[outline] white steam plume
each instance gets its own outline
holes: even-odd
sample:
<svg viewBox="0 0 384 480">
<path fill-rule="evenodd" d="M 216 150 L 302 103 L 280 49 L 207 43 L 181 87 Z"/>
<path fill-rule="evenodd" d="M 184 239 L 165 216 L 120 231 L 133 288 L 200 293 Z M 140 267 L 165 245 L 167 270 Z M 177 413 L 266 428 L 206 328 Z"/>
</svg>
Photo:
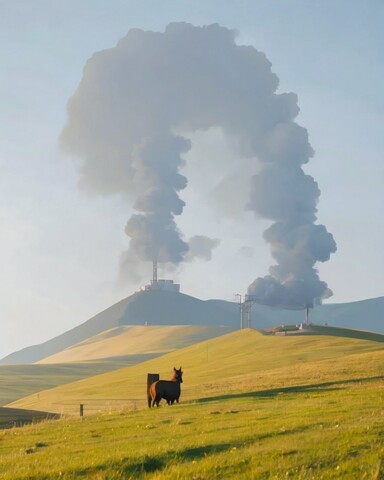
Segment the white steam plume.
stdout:
<svg viewBox="0 0 384 480">
<path fill-rule="evenodd" d="M 336 248 L 333 238 L 323 226 L 315 224 L 319 191 L 315 181 L 303 172 L 302 167 L 313 154 L 306 130 L 293 121 L 299 112 L 296 95 L 292 93 L 277 94 L 278 80 L 264 54 L 249 46 L 240 46 L 235 43 L 235 32 L 216 25 L 197 27 L 184 23 L 172 23 L 161 33 L 133 29 L 113 48 L 95 54 L 87 63 L 81 83 L 68 105 L 68 122 L 62 134 L 62 145 L 66 151 L 82 159 L 81 176 L 83 184 L 102 194 L 123 194 L 129 198 L 138 212 L 128 222 L 126 231 L 131 240 L 126 260 L 154 260 L 176 264 L 188 258 L 190 247 L 176 227 L 175 215 L 181 215 L 184 205 L 178 194 L 186 187 L 186 179 L 178 172 L 183 163 L 182 157 L 192 145 L 179 132 L 189 133 L 214 127 L 221 129 L 241 157 L 251 158 L 263 164 L 249 173 L 260 172 L 252 178 L 249 208 L 259 215 L 276 222 L 264 233 L 278 264 L 270 269 L 270 276 L 255 281 L 248 291 L 268 303 L 310 304 L 330 293 L 325 283 L 319 280 L 314 266 L 317 261 L 325 261 Z"/>
</svg>

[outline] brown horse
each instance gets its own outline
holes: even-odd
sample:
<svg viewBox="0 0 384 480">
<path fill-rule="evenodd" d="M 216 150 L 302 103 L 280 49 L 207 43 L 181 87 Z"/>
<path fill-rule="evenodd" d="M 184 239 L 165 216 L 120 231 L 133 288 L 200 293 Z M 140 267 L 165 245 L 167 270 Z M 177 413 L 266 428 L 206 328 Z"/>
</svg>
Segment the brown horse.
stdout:
<svg viewBox="0 0 384 480">
<path fill-rule="evenodd" d="M 173 377 L 170 381 L 160 380 L 156 381 L 151 384 L 149 388 L 148 403 L 149 408 L 156 406 L 158 407 L 161 400 L 163 397 L 165 399 L 168 405 L 172 405 L 176 401 L 178 404 L 181 391 L 180 384 L 183 382 L 182 377 L 183 373 L 181 367 L 178 370 L 174 367 L 174 373 Z"/>
</svg>

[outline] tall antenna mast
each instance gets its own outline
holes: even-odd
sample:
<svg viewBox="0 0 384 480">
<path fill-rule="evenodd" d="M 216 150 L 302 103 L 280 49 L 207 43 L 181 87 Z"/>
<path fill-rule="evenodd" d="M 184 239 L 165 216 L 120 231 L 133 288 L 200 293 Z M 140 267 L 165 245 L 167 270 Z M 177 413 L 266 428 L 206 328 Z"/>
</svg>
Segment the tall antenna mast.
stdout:
<svg viewBox="0 0 384 480">
<path fill-rule="evenodd" d="M 152 285 L 157 284 L 158 280 L 158 266 L 157 257 L 154 261 L 153 259 L 153 274 Z"/>
<path fill-rule="evenodd" d="M 305 325 L 309 325 L 309 307 L 307 304 L 305 307 Z"/>
</svg>

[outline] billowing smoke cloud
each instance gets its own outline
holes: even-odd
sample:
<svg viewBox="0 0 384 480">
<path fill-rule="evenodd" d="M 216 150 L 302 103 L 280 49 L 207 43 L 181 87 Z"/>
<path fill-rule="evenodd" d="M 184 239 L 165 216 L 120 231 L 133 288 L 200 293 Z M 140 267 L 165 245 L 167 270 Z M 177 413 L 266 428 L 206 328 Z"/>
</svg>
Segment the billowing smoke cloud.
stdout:
<svg viewBox="0 0 384 480">
<path fill-rule="evenodd" d="M 176 264 L 181 262 L 188 251 L 188 244 L 181 239 L 174 220 L 174 215 L 180 215 L 185 204 L 176 193 L 187 186 L 187 179 L 177 172 L 182 163 L 181 154 L 190 148 L 189 142 L 180 136 L 164 135 L 147 138 L 132 151 L 132 164 L 134 168 L 134 184 L 142 186 L 143 191 L 139 193 L 134 204 L 134 208 L 143 213 L 133 215 L 129 220 L 126 226 L 126 234 L 131 238 L 130 249 L 141 260 L 156 260 L 160 262 L 170 262 Z"/>
<path fill-rule="evenodd" d="M 300 165 L 307 162 L 312 154 L 311 148 L 303 132 L 299 137 L 295 133 L 291 139 L 290 134 L 298 131 L 289 126 L 285 129 L 279 124 L 278 131 L 286 130 L 286 135 L 276 135 L 272 132 L 273 155 L 266 154 L 262 159 L 265 163 L 264 168 L 252 178 L 250 201 L 248 207 L 261 216 L 276 221 L 264 233 L 264 237 L 271 247 L 271 252 L 278 264 L 270 268 L 270 275 L 263 278 L 258 278 L 248 287 L 248 294 L 253 295 L 258 301 L 272 305 L 291 306 L 312 306 L 333 294 L 325 282 L 320 281 L 315 267 L 316 261 L 324 262 L 330 259 L 330 254 L 336 251 L 336 244 L 332 236 L 323 225 L 316 225 L 316 207 L 320 193 L 318 186 L 312 177 L 304 173 Z"/>
<path fill-rule="evenodd" d="M 212 252 L 220 243 L 220 239 L 212 239 L 201 235 L 197 235 L 190 238 L 189 243 L 189 250 L 188 254 L 186 258 L 187 261 L 192 261 L 196 258 L 201 259 L 208 261 L 212 259 Z"/>
<path fill-rule="evenodd" d="M 317 184 L 301 168 L 313 154 L 306 130 L 292 120 L 298 115 L 297 96 L 292 93 L 277 94 L 278 80 L 264 54 L 249 46 L 240 46 L 235 43 L 235 32 L 219 26 L 196 27 L 183 23 L 172 23 L 161 33 L 133 29 L 113 48 L 97 53 L 87 62 L 80 85 L 68 105 L 69 119 L 61 137 L 63 148 L 69 153 L 82 159 L 81 184 L 103 194 L 121 194 L 128 197 L 137 211 L 128 221 L 125 231 L 130 238 L 130 247 L 123 260 L 131 265 L 137 260 L 155 260 L 177 264 L 192 257 L 198 243 L 184 240 L 176 225 L 175 216 L 182 214 L 184 203 L 178 195 L 187 185 L 186 178 L 180 174 L 184 155 L 192 147 L 186 137 L 193 132 L 219 127 L 241 157 L 263 164 L 249 173 L 259 172 L 252 180 L 249 208 L 259 215 L 275 222 L 264 234 L 279 265 L 271 268 L 270 277 L 259 279 L 251 286 L 249 292 L 270 303 L 302 304 L 302 299 L 308 304 L 330 292 L 318 278 L 314 266 L 317 261 L 325 261 L 336 248 L 332 237 L 321 225 L 315 225 L 316 205 L 319 195 Z M 215 245 L 208 242 L 198 244 L 200 248 L 211 250 Z M 209 260 L 210 253 L 199 254 Z"/>
</svg>

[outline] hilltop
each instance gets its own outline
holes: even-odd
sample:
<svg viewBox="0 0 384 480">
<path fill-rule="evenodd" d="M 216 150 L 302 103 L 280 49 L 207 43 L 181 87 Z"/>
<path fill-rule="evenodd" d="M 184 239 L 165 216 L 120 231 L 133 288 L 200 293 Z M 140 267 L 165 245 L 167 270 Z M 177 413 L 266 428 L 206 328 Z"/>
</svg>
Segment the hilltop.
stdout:
<svg viewBox="0 0 384 480">
<path fill-rule="evenodd" d="M 126 356 L 132 354 L 128 346 L 133 344 L 127 339 L 135 332 L 127 326 L 173 326 L 177 325 L 204 326 L 210 328 L 219 328 L 216 334 L 239 328 L 239 307 L 237 303 L 220 300 L 202 300 L 181 293 L 153 290 L 137 292 L 103 311 L 82 324 L 44 343 L 25 348 L 0 360 L 0 365 L 19 364 L 26 364 L 38 362 L 70 362 L 101 358 L 105 359 L 110 355 L 112 343 L 121 345 L 111 356 Z M 342 304 L 324 304 L 310 311 L 310 321 L 318 324 L 384 333 L 384 297 Z M 286 310 L 255 304 L 252 311 L 252 327 L 258 329 L 263 329 L 285 324 L 297 324 L 303 322 L 304 314 L 301 310 Z M 208 336 L 197 336 L 196 341 L 216 335 L 213 331 Z M 122 339 L 107 340 L 122 334 Z M 122 345 L 127 345 L 127 349 L 121 348 Z M 94 353 L 90 354 L 92 348 Z"/>
<path fill-rule="evenodd" d="M 84 341 L 104 331 L 125 325 L 188 325 L 225 326 L 233 329 L 238 328 L 239 320 L 239 305 L 229 302 L 211 300 L 205 301 L 180 293 L 153 290 L 138 292 L 124 299 L 93 317 L 84 323 L 58 336 L 41 344 L 28 347 L 11 354 L 0 360 L 0 364 L 17 364 L 34 363 L 74 345 Z"/>
</svg>

